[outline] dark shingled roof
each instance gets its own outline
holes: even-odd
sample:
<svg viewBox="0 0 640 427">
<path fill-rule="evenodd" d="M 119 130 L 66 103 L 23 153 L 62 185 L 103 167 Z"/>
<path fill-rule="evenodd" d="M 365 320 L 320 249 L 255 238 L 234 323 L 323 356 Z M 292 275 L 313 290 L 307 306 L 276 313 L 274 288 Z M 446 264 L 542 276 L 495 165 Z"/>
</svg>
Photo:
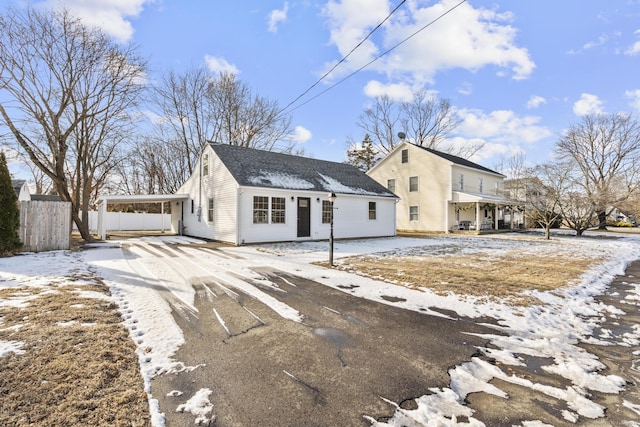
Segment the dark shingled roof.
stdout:
<svg viewBox="0 0 640 427">
<path fill-rule="evenodd" d="M 31 195 L 31 200 L 34 201 L 62 201 L 62 200 L 59 195 L 53 195 L 33 194 L 35 195 Z"/>
<path fill-rule="evenodd" d="M 27 180 L 19 179 L 14 179 L 16 180 L 12 180 L 12 185 L 17 196 L 19 196 L 21 188 L 26 181 Z"/>
<path fill-rule="evenodd" d="M 505 176 L 495 171 L 463 158 L 450 154 L 442 152 L 429 148 L 412 144 L 419 148 L 423 149 L 429 152 L 456 164 L 467 167 L 472 168 L 502 176 Z"/>
<path fill-rule="evenodd" d="M 343 194 L 373 195 L 388 197 L 396 197 L 393 193 L 354 166 L 348 164 L 326 161 L 232 145 L 210 143 L 211 147 L 230 172 L 239 185 L 244 186 L 289 189 L 328 192 Z"/>
</svg>

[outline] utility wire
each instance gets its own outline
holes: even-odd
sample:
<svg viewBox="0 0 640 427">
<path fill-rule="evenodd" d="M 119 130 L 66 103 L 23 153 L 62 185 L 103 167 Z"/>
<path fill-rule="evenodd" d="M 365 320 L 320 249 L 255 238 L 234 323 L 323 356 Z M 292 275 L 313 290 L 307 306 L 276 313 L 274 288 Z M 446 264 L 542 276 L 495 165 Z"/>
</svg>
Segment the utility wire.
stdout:
<svg viewBox="0 0 640 427">
<path fill-rule="evenodd" d="M 418 34 L 438 21 L 447 15 L 461 5 L 467 1 L 463 0 L 449 9 L 401 41 L 376 57 L 369 62 L 354 71 L 327 88 L 306 101 L 291 109 L 289 113 L 298 109 L 322 95 L 342 83 L 367 67 L 382 57 L 386 55 Z M 309 91 L 313 87 L 319 83 L 319 81 L 288 105 L 281 112 L 285 110 Z"/>
<path fill-rule="evenodd" d="M 341 59 L 329 70 L 323 75 L 313 84 L 307 89 L 288 104 L 284 108 L 280 110 L 280 114 L 286 110 L 310 91 L 316 86 L 331 73 L 341 64 L 356 50 L 367 40 L 372 36 L 374 32 L 378 30 L 407 0 L 402 0 L 387 16 L 387 17 L 368 33 L 366 37 L 359 42 L 350 52 Z"/>
</svg>

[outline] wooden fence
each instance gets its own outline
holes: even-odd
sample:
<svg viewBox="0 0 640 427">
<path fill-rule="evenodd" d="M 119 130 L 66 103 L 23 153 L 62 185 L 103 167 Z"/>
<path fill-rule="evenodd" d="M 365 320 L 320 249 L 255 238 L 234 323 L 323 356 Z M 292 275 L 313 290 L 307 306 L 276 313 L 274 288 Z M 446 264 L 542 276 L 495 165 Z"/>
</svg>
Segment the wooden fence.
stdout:
<svg viewBox="0 0 640 427">
<path fill-rule="evenodd" d="M 71 223 L 71 202 L 49 201 L 22 201 L 20 204 L 20 222 L 19 237 L 23 244 L 22 251 L 35 252 L 53 250 L 62 250 L 70 248 Z"/>
</svg>

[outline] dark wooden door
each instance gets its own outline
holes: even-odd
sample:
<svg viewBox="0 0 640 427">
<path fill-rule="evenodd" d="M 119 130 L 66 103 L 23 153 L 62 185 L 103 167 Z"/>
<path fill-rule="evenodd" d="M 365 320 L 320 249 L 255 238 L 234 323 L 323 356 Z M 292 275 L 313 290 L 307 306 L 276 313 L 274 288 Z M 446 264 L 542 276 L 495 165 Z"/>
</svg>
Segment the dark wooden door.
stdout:
<svg viewBox="0 0 640 427">
<path fill-rule="evenodd" d="M 311 199 L 307 198 L 299 197 L 297 203 L 297 237 L 310 237 L 310 205 Z"/>
</svg>

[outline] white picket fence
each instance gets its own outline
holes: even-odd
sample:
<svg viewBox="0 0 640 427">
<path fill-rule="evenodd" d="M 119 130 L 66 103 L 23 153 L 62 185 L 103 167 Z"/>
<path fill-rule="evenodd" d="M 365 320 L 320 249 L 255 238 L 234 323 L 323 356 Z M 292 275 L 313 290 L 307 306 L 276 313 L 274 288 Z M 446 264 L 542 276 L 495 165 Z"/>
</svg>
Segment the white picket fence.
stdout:
<svg viewBox="0 0 640 427">
<path fill-rule="evenodd" d="M 20 201 L 20 220 L 19 237 L 23 244 L 22 251 L 31 252 L 36 252 L 52 250 L 62 250 L 70 248 L 71 220 L 71 202 L 49 201 Z"/>
<path fill-rule="evenodd" d="M 107 212 L 105 218 L 107 231 L 139 231 L 162 230 L 171 230 L 171 214 L 150 213 L 140 212 L 142 213 L 119 212 Z M 98 211 L 89 211 L 89 230 L 94 233 L 98 231 Z M 74 223 L 74 230 L 77 231 L 77 228 Z"/>
</svg>

